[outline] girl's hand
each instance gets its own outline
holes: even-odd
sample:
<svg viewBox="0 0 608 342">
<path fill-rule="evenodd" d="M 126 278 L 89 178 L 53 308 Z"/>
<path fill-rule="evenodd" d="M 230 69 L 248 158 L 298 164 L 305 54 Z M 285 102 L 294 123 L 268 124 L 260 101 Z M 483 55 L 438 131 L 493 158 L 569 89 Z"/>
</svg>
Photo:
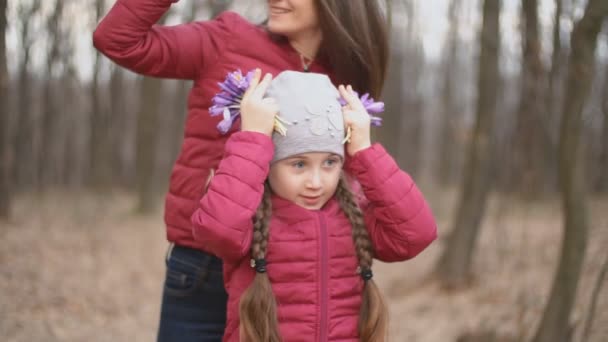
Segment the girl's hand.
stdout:
<svg viewBox="0 0 608 342">
<path fill-rule="evenodd" d="M 264 98 L 266 91 L 272 80 L 272 75 L 268 73 L 264 77 L 260 83 L 261 69 L 256 69 L 254 76 L 250 84 L 248 89 L 244 94 L 240 105 L 241 117 L 241 131 L 250 131 L 262 133 L 271 136 L 273 131 L 274 119 L 279 111 L 279 107 L 276 101 L 271 98 Z"/>
<path fill-rule="evenodd" d="M 352 89 L 350 85 L 347 88 L 340 84 L 339 91 L 342 97 L 347 103 L 342 109 L 346 131 L 350 131 L 350 138 L 348 141 L 346 150 L 349 156 L 352 156 L 359 151 L 371 146 L 371 139 L 370 134 L 371 120 L 367 111 Z"/>
</svg>

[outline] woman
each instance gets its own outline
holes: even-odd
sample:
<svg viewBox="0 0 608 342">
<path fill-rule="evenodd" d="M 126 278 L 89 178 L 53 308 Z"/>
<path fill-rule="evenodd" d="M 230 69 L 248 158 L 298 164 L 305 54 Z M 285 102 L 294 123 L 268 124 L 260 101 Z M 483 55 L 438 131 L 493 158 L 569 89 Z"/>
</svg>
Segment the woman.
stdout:
<svg viewBox="0 0 608 342">
<path fill-rule="evenodd" d="M 240 123 L 235 123 L 227 135 L 221 135 L 215 127 L 222 117 L 211 117 L 208 111 L 213 95 L 218 92 L 217 83 L 223 81 L 226 74 L 237 69 L 248 71 L 259 67 L 263 73 L 277 74 L 285 70 L 307 71 L 328 74 L 334 83 L 350 84 L 356 89 L 367 92 L 377 98 L 380 94 L 386 71 L 388 52 L 386 21 L 378 0 L 268 0 L 268 19 L 265 25 L 255 26 L 233 12 L 225 12 L 215 19 L 168 27 L 154 25 L 176 0 L 118 0 L 99 24 L 93 35 L 94 45 L 98 50 L 118 64 L 140 74 L 149 76 L 194 80 L 188 99 L 188 111 L 182 148 L 173 168 L 165 205 L 165 219 L 168 240 L 172 244 L 167 254 L 167 270 L 163 296 L 158 341 L 220 341 L 224 330 L 227 298 L 222 283 L 221 260 L 204 251 L 209 249 L 194 240 L 190 218 L 223 154 L 225 142 Z"/>
</svg>

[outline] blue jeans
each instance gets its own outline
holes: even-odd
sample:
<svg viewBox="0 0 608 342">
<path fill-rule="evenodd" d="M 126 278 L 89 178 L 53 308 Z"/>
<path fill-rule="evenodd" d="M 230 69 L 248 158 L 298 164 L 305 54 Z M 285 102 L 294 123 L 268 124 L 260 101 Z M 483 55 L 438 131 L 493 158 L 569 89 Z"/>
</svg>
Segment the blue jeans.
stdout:
<svg viewBox="0 0 608 342">
<path fill-rule="evenodd" d="M 166 261 L 167 267 L 161 306 L 160 321 L 157 342 L 221 342 L 226 322 L 226 315 L 227 295 L 224 288 L 222 272 L 222 263 L 220 259 L 214 256 L 198 250 L 175 245 L 168 250 Z"/>
</svg>

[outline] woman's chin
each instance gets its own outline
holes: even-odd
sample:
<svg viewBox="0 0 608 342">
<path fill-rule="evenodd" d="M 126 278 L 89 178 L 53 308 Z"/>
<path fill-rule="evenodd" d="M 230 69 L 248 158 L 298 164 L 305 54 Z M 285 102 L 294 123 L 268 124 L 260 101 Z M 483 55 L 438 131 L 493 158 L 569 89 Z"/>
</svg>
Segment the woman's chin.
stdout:
<svg viewBox="0 0 608 342">
<path fill-rule="evenodd" d="M 268 24 L 268 30 L 274 34 L 282 35 L 287 36 L 293 31 L 293 29 L 289 23 L 279 19 L 273 20 L 275 19 L 269 19 Z"/>
</svg>

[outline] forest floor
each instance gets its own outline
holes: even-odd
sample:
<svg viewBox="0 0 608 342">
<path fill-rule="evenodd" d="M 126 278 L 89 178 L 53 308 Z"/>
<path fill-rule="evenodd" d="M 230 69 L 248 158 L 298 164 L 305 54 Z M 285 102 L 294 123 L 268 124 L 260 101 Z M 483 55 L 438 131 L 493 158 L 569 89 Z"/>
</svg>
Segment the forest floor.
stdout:
<svg viewBox="0 0 608 342">
<path fill-rule="evenodd" d="M 43 195 L 22 196 L 14 203 L 14 220 L 0 223 L 0 335 L 3 341 L 119 341 L 154 341 L 158 322 L 166 243 L 161 209 L 148 216 L 133 215 L 134 197 L 120 192 L 102 196 L 86 193 L 56 191 Z M 441 194 L 442 203 L 431 201 L 439 223 L 440 239 L 416 258 L 405 263 L 376 265 L 375 274 L 390 304 L 391 318 L 391 342 L 456 342 L 464 333 L 482 330 L 494 330 L 505 341 L 519 341 L 533 333 L 548 296 L 559 254 L 563 226 L 559 200 L 555 198 L 531 203 L 495 196 L 490 201 L 474 256 L 474 281 L 468 289 L 448 292 L 442 289 L 431 273 L 451 226 L 453 194 Z M 586 321 L 592 290 L 602 264 L 608 256 L 608 198 L 592 198 L 590 202 L 590 237 L 573 318 L 579 336 Z M 600 295 L 589 341 L 608 341 L 608 287 L 606 281 Z"/>
</svg>

